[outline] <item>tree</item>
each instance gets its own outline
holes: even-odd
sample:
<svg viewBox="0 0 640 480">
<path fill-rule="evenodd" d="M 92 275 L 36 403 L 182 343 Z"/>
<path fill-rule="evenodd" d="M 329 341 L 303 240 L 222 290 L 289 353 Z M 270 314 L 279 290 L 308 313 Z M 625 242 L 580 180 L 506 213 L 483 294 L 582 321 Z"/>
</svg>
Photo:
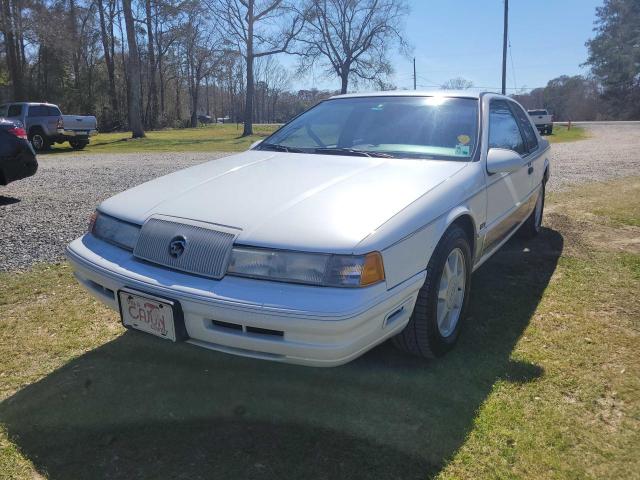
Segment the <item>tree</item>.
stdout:
<svg viewBox="0 0 640 480">
<path fill-rule="evenodd" d="M 640 119 L 640 0 L 605 0 L 603 6 L 596 9 L 597 19 L 594 30 L 597 35 L 586 43 L 589 53 L 587 64 L 591 66 L 593 73 L 603 86 L 603 98 L 608 104 L 614 117 L 621 119 Z"/>
<path fill-rule="evenodd" d="M 4 36 L 4 47 L 10 77 L 13 89 L 13 94 L 14 100 L 24 100 L 26 95 L 24 80 L 24 67 L 25 63 L 24 52 L 24 39 L 21 27 L 22 7 L 19 0 L 0 0 L 1 4 L 0 13 L 0 18 L 3 36 Z"/>
<path fill-rule="evenodd" d="M 293 43 L 297 39 L 305 24 L 305 15 L 298 12 L 289 4 L 282 0 L 211 0 L 212 9 L 219 19 L 221 28 L 236 46 L 246 62 L 246 79 L 244 123 L 243 136 L 253 134 L 254 97 L 255 90 L 254 79 L 254 59 L 281 53 L 288 52 Z"/>
<path fill-rule="evenodd" d="M 464 90 L 469 89 L 474 87 L 474 83 L 461 77 L 456 77 L 445 82 L 441 87 L 442 89 L 447 90 Z"/>
<path fill-rule="evenodd" d="M 336 74 L 341 80 L 341 93 L 347 93 L 350 79 L 370 81 L 379 81 L 381 77 L 387 77 L 392 71 L 388 56 L 389 47 L 396 43 L 404 50 L 407 46 L 402 34 L 402 24 L 409 11 L 405 0 L 309 0 L 307 10 L 309 18 L 301 41 L 307 45 L 307 49 L 301 58 L 300 67 L 301 71 L 305 71 L 316 64 L 320 64 L 328 74 Z"/>
<path fill-rule="evenodd" d="M 127 37 L 128 51 L 128 73 L 127 77 L 128 83 L 128 99 L 129 127 L 132 131 L 132 138 L 141 138 L 145 137 L 142 119 L 141 104 L 140 62 L 139 51 L 138 51 L 135 27 L 133 15 L 131 7 L 131 0 L 122 0 Z"/>
<path fill-rule="evenodd" d="M 108 11 L 105 9 L 104 0 L 96 0 L 99 16 L 100 30 L 105 62 L 108 78 L 108 92 L 111 110 L 109 121 L 110 124 L 119 123 L 119 113 L 115 73 L 115 42 L 113 30 L 113 24 L 116 4 L 115 0 L 108 0 Z"/>
</svg>

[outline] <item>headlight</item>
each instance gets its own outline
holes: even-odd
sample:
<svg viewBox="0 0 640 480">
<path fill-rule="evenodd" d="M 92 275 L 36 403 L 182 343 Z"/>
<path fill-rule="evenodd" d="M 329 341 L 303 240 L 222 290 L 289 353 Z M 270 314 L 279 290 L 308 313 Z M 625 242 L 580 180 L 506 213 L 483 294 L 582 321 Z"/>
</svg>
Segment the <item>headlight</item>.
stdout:
<svg viewBox="0 0 640 480">
<path fill-rule="evenodd" d="M 129 250 L 134 250 L 140 230 L 139 226 L 112 217 L 99 212 L 95 212 L 90 219 L 89 228 L 89 232 L 99 238 L 108 242 Z"/>
<path fill-rule="evenodd" d="M 280 281 L 302 283 L 323 286 L 348 287 L 360 287 L 372 285 L 385 279 L 381 254 L 377 251 L 364 255 L 336 255 L 274 250 L 258 248 L 242 247 L 233 248 L 227 274 Z"/>
</svg>

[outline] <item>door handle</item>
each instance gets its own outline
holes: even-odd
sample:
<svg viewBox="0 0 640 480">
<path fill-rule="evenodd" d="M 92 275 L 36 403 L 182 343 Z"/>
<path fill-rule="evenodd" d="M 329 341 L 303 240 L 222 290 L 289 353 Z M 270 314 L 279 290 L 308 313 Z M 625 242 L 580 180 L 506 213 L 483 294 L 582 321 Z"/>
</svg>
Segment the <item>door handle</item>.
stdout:
<svg viewBox="0 0 640 480">
<path fill-rule="evenodd" d="M 533 173 L 534 169 L 534 167 L 533 166 L 529 166 L 528 169 L 528 174 L 531 175 Z"/>
</svg>

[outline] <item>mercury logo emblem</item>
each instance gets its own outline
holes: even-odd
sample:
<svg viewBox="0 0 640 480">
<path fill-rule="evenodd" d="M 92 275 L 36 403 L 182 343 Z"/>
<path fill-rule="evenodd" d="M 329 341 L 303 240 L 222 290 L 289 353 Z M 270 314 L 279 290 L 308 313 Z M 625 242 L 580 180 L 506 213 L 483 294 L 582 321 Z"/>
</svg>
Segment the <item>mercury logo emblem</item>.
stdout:
<svg viewBox="0 0 640 480">
<path fill-rule="evenodd" d="M 171 257 L 176 258 L 180 257 L 183 254 L 186 247 L 186 239 L 183 235 L 178 235 L 172 239 L 169 245 L 169 253 Z"/>
</svg>

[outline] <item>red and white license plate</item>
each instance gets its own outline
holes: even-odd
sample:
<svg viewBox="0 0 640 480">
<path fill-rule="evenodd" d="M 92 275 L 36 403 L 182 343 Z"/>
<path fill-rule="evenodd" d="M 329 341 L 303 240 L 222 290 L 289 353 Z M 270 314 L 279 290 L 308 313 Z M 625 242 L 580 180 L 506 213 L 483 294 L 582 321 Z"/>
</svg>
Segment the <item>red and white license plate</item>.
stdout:
<svg viewBox="0 0 640 480">
<path fill-rule="evenodd" d="M 164 338 L 172 341 L 176 341 L 176 337 L 173 306 L 173 302 L 148 295 L 142 295 L 132 291 L 120 290 L 119 293 L 120 310 L 123 324 L 132 328 Z"/>
</svg>

